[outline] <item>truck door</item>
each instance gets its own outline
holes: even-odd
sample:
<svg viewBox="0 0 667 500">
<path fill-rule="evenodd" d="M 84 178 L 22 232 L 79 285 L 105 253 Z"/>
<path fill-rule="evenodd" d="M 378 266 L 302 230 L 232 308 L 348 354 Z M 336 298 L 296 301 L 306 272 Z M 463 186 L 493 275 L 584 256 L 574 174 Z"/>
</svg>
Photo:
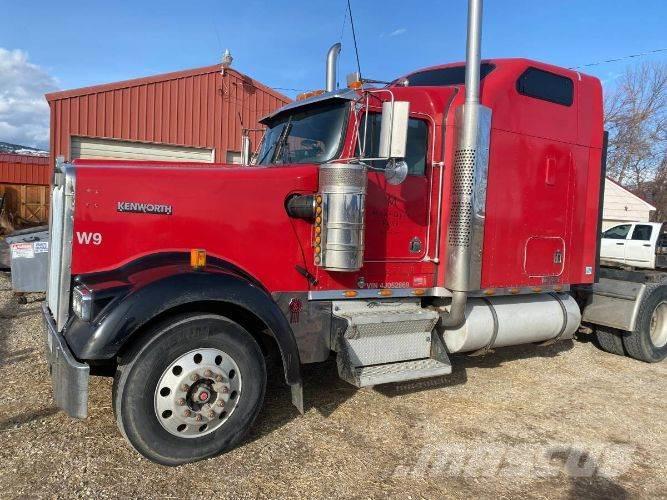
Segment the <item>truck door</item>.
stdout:
<svg viewBox="0 0 667 500">
<path fill-rule="evenodd" d="M 365 262 L 389 262 L 393 261 L 407 263 L 421 260 L 425 256 L 428 220 L 429 186 L 427 175 L 427 162 L 430 162 L 429 152 L 429 122 L 419 118 L 410 118 L 407 139 L 407 152 L 405 160 L 408 164 L 409 174 L 404 182 L 398 185 L 392 185 L 386 182 L 383 170 L 386 165 L 384 160 L 367 161 L 375 170 L 369 169 L 366 205 L 366 219 Z M 378 157 L 381 118 L 380 113 L 369 113 L 367 142 L 364 156 L 369 158 Z M 363 138 L 363 121 L 360 134 Z"/>
<path fill-rule="evenodd" d="M 614 262 L 622 264 L 625 263 L 625 246 L 627 242 L 627 238 L 633 224 L 623 224 L 612 227 L 604 232 L 602 235 L 600 257 L 604 260 L 610 260 Z"/>
<path fill-rule="evenodd" d="M 655 243 L 658 235 L 658 231 L 654 231 L 654 226 L 647 224 L 635 224 L 629 239 L 625 244 L 625 263 L 633 266 L 650 268 L 654 268 L 655 250 Z"/>
</svg>

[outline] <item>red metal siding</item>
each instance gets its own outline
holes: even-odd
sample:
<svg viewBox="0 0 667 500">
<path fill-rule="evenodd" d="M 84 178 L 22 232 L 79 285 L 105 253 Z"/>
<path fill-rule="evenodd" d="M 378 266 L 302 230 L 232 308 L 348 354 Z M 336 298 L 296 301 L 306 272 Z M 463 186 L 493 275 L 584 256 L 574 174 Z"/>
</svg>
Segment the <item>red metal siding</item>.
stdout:
<svg viewBox="0 0 667 500">
<path fill-rule="evenodd" d="M 44 157 L 15 154 L 0 154 L 0 183 L 6 184 L 45 185 L 50 184 L 50 178 L 49 157 Z"/>
<path fill-rule="evenodd" d="M 53 93 L 46 96 L 51 108 L 51 157 L 63 156 L 69 160 L 71 135 L 208 148 L 215 148 L 215 162 L 225 162 L 227 151 L 240 151 L 241 119 L 245 128 L 259 128 L 258 119 L 289 102 L 289 98 L 233 70 L 227 70 L 224 76 L 220 74 L 220 65 L 82 89 Z M 261 139 L 261 132 L 252 132 L 251 136 L 254 146 Z"/>
</svg>

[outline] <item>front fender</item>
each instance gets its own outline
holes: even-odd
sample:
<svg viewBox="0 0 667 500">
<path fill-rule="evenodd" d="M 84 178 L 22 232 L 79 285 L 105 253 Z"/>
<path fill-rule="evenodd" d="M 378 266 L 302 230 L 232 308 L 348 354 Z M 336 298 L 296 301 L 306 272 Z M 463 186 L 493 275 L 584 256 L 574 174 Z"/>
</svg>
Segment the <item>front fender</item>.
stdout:
<svg viewBox="0 0 667 500">
<path fill-rule="evenodd" d="M 196 302 L 216 302 L 237 306 L 247 310 L 260 319 L 272 332 L 277 342 L 283 362 L 286 382 L 293 386 L 301 383 L 300 360 L 297 345 L 290 325 L 268 293 L 244 277 L 229 271 L 182 271 L 165 276 L 155 273 L 158 278 L 131 290 L 123 296 L 113 300 L 92 323 L 86 323 L 76 318 L 66 327 L 65 336 L 70 347 L 78 358 L 84 360 L 101 360 L 114 358 L 126 343 L 145 325 L 152 319 L 174 308 Z"/>
</svg>

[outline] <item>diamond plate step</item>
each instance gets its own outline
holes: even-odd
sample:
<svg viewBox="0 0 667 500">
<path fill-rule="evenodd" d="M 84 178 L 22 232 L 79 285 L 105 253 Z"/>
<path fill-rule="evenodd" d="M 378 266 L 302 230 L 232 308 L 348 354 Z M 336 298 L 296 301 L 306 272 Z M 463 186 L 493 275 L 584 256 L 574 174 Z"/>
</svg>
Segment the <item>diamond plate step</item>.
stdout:
<svg viewBox="0 0 667 500">
<path fill-rule="evenodd" d="M 339 319 L 333 343 L 338 354 L 337 361 L 339 374 L 341 378 L 358 387 L 437 376 L 451 373 L 451 367 L 442 341 L 434 331 L 434 327 L 439 317 L 436 311 L 422 308 L 419 300 L 391 301 L 358 301 L 333 302 L 333 315 Z"/>
<path fill-rule="evenodd" d="M 431 358 L 416 360 L 379 365 L 356 367 L 353 371 L 353 376 L 356 382 L 354 385 L 361 387 L 426 378 L 450 374 L 452 370 L 451 365 Z"/>
</svg>

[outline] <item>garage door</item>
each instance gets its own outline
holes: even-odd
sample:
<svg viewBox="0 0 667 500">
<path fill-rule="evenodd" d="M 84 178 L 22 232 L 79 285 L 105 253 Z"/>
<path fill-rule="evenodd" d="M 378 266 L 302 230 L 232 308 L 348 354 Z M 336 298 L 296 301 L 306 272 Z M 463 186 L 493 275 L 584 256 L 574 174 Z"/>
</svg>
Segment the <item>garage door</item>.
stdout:
<svg viewBox="0 0 667 500">
<path fill-rule="evenodd" d="M 110 139 L 105 139 L 81 137 L 71 137 L 71 159 L 85 158 L 90 159 L 116 159 L 139 160 L 186 161 L 212 163 L 214 159 L 214 153 L 212 149 L 160 144 L 143 143 Z"/>
</svg>

